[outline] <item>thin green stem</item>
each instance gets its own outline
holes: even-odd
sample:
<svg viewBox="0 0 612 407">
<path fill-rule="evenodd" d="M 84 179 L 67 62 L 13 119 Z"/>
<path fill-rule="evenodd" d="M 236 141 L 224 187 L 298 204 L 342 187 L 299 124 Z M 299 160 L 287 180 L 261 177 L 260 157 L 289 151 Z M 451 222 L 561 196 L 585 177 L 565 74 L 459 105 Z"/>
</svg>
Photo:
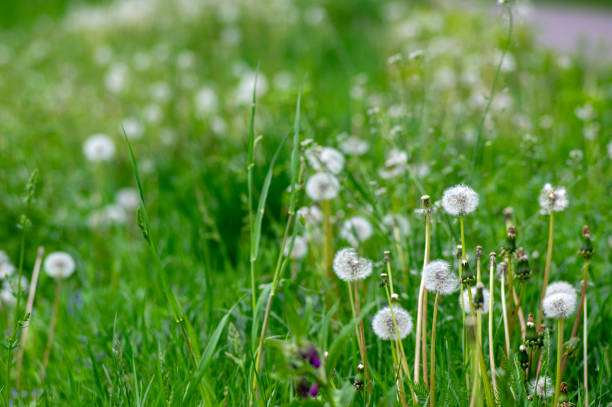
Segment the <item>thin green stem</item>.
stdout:
<svg viewBox="0 0 612 407">
<path fill-rule="evenodd" d="M 543 280 L 542 284 L 538 315 L 537 320 L 536 327 L 538 331 L 540 329 L 543 313 L 542 302 L 545 296 L 548 283 L 549 276 L 551 265 L 553 248 L 554 234 L 554 212 L 550 212 L 549 219 L 548 242 L 546 260 Z"/>
<path fill-rule="evenodd" d="M 504 273 L 501 273 L 501 285 L 500 283 L 501 289 L 502 315 L 504 327 L 505 342 L 506 356 L 509 357 L 510 351 L 510 344 L 508 324 L 507 314 L 506 299 L 505 290 Z"/>
<path fill-rule="evenodd" d="M 419 374 L 421 347 L 421 339 L 423 327 L 423 315 L 427 305 L 424 300 L 425 288 L 421 272 L 421 280 L 420 284 L 417 308 L 416 340 L 415 349 L 415 361 L 414 372 L 415 382 L 419 383 Z M 430 249 L 430 244 L 431 226 L 429 209 L 425 208 L 425 240 L 424 267 L 429 263 Z"/>
<path fill-rule="evenodd" d="M 584 302 L 584 308 L 583 331 L 583 375 L 585 395 L 585 406 L 589 405 L 588 379 L 588 339 L 587 304 L 587 300 L 585 297 Z"/>
<path fill-rule="evenodd" d="M 490 261 L 490 267 L 489 274 L 490 305 L 488 317 L 488 326 L 489 348 L 489 358 L 493 390 L 495 397 L 497 397 L 497 389 L 495 361 L 493 334 L 493 324 L 494 302 L 494 270 L 495 266 L 493 261 Z"/>
<path fill-rule="evenodd" d="M 434 304 L 433 312 L 432 329 L 431 340 L 430 363 L 430 407 L 435 407 L 435 355 L 436 353 L 435 348 L 436 338 L 437 318 L 437 314 L 439 299 L 439 293 L 436 293 Z"/>
<path fill-rule="evenodd" d="M 560 391 L 561 377 L 561 359 L 563 343 L 563 337 L 564 319 L 559 317 L 558 321 L 557 344 L 557 351 L 556 374 L 555 392 L 553 406 L 558 406 L 558 400 Z"/>
</svg>

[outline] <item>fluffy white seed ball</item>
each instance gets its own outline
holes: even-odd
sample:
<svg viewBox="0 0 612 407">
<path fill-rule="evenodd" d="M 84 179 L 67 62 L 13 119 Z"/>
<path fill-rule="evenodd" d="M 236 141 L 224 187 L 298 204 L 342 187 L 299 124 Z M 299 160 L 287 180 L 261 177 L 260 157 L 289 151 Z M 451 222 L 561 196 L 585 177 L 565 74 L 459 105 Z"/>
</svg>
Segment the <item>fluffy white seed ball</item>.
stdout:
<svg viewBox="0 0 612 407">
<path fill-rule="evenodd" d="M 285 247 L 285 255 L 289 255 L 289 256 L 290 258 L 295 260 L 303 258 L 307 253 L 308 248 L 307 241 L 304 237 L 300 236 L 296 236 L 294 242 L 293 247 L 290 254 L 289 254 L 289 250 L 290 242 L 287 242 L 287 245 Z"/>
<path fill-rule="evenodd" d="M 384 340 L 397 340 L 399 332 L 399 338 L 402 339 L 412 332 L 413 324 L 412 318 L 408 312 L 398 305 L 393 305 L 393 315 L 390 308 L 386 307 L 378 311 L 375 315 L 372 322 L 372 326 L 375 333 L 378 337 Z M 395 325 L 397 325 L 397 330 L 396 332 Z M 393 317 L 395 317 L 395 324 L 393 318 Z"/>
<path fill-rule="evenodd" d="M 333 262 L 333 270 L 339 278 L 345 281 L 354 281 L 364 279 L 370 275 L 372 271 L 372 262 L 366 258 L 360 257 L 354 248 L 345 248 L 336 253 Z"/>
<path fill-rule="evenodd" d="M 333 175 L 323 172 L 319 172 L 310 177 L 306 185 L 306 193 L 312 200 L 317 201 L 329 200 L 334 198 L 338 195 L 339 189 L 339 182 Z"/>
<path fill-rule="evenodd" d="M 305 151 L 305 155 L 311 167 L 316 171 L 322 171 L 329 172 L 333 174 L 338 174 L 344 168 L 345 160 L 344 155 L 334 148 L 328 147 L 314 146 Z"/>
<path fill-rule="evenodd" d="M 343 225 L 340 233 L 341 237 L 348 241 L 352 246 L 358 246 L 360 242 L 363 242 L 367 240 L 372 236 L 373 232 L 373 228 L 370 222 L 366 219 L 360 216 L 356 216 L 346 220 Z"/>
<path fill-rule="evenodd" d="M 89 161 L 95 162 L 108 161 L 115 155 L 115 145 L 112 139 L 108 136 L 104 134 L 96 134 L 89 137 L 85 142 L 83 146 L 83 150 L 84 154 Z"/>
<path fill-rule="evenodd" d="M 47 256 L 44 262 L 44 269 L 47 274 L 53 278 L 63 279 L 68 277 L 74 272 L 75 268 L 75 263 L 72 257 L 68 253 L 62 252 L 53 252 Z"/>
<path fill-rule="evenodd" d="M 445 190 L 442 199 L 442 205 L 446 212 L 455 216 L 468 214 L 474 211 L 478 205 L 479 201 L 479 196 L 473 189 L 468 186 L 460 184 L 452 187 Z"/>
<path fill-rule="evenodd" d="M 423 282 L 427 290 L 438 293 L 442 295 L 448 295 L 459 289 L 459 279 L 450 269 L 450 265 L 446 261 L 440 260 L 434 260 L 426 265 L 423 269 Z"/>
<path fill-rule="evenodd" d="M 118 190 L 115 196 L 115 200 L 117 204 L 127 211 L 132 211 L 136 209 L 140 204 L 140 198 L 137 190 L 130 188 L 123 188 Z"/>
<path fill-rule="evenodd" d="M 359 156 L 364 154 L 368 151 L 369 147 L 369 143 L 366 141 L 359 138 L 355 136 L 349 136 L 342 141 L 339 146 L 342 151 L 346 154 Z"/>
<path fill-rule="evenodd" d="M 302 217 L 307 224 L 311 226 L 315 226 L 319 225 L 322 221 L 323 217 L 322 211 L 318 207 L 313 205 L 314 206 L 305 206 L 300 208 L 297 212 L 298 216 Z"/>
<path fill-rule="evenodd" d="M 558 281 L 549 284 L 546 289 L 545 297 L 553 294 L 562 293 L 575 294 L 576 291 L 572 285 L 567 282 L 563 281 Z"/>
<path fill-rule="evenodd" d="M 0 251 L 0 280 L 4 279 L 8 276 L 9 276 L 14 273 L 15 268 L 11 262 L 9 257 L 8 256 L 4 251 Z"/>
<path fill-rule="evenodd" d="M 465 313 L 470 314 L 470 309 L 469 294 L 466 288 L 462 293 L 462 297 L 459 298 L 459 302 L 460 306 L 462 305 Z M 483 295 L 482 314 L 488 314 L 490 307 L 490 293 L 488 289 L 484 288 L 483 291 Z M 472 300 L 474 300 L 477 290 L 476 286 L 472 286 L 471 289 L 472 296 Z"/>
<path fill-rule="evenodd" d="M 554 188 L 550 183 L 544 184 L 544 186 L 540 194 L 539 199 L 539 203 L 544 212 L 547 213 L 562 211 L 568 206 L 568 201 L 566 189 L 563 187 Z"/>
<path fill-rule="evenodd" d="M 565 319 L 572 315 L 576 311 L 577 297 L 575 291 L 573 292 L 557 292 L 557 293 L 545 296 L 542 305 L 545 314 L 547 318 L 556 319 Z"/>
</svg>

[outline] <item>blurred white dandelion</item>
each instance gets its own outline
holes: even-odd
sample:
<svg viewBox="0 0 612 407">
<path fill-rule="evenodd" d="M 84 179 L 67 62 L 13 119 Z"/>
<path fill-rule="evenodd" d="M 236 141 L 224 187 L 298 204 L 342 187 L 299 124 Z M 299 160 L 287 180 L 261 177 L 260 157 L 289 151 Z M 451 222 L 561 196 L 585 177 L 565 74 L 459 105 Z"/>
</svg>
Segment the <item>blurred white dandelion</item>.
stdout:
<svg viewBox="0 0 612 407">
<path fill-rule="evenodd" d="M 338 194 L 340 186 L 338 180 L 333 175 L 319 171 L 310 177 L 306 184 L 306 193 L 313 201 L 320 201 L 329 200 L 335 198 Z"/>
<path fill-rule="evenodd" d="M 459 288 L 459 279 L 451 270 L 448 262 L 441 260 L 435 260 L 424 266 L 422 275 L 423 283 L 428 291 L 434 292 L 443 295 L 448 295 L 458 290 Z"/>
<path fill-rule="evenodd" d="M 442 199 L 442 205 L 446 212 L 452 215 L 459 216 L 471 213 L 475 210 L 479 202 L 479 196 L 473 189 L 466 185 L 459 184 L 445 190 Z"/>
<path fill-rule="evenodd" d="M 115 197 L 115 202 L 120 206 L 127 211 L 134 211 L 140 204 L 140 197 L 137 190 L 133 188 L 122 188 L 116 192 Z"/>
<path fill-rule="evenodd" d="M 529 391 L 530 395 L 534 395 L 541 398 L 547 399 L 553 396 L 554 392 L 554 388 L 552 380 L 549 376 L 541 376 L 536 379 L 538 380 L 534 379 L 529 383 Z"/>
<path fill-rule="evenodd" d="M 215 111 L 217 109 L 218 101 L 217 94 L 212 88 L 208 86 L 204 86 L 198 90 L 195 96 L 195 104 L 197 112 L 202 115 L 205 115 Z"/>
<path fill-rule="evenodd" d="M 411 315 L 399 305 L 394 305 L 392 311 L 390 307 L 386 307 L 378 311 L 373 318 L 372 325 L 374 332 L 378 337 L 384 340 L 397 340 L 399 333 L 399 338 L 403 339 L 412 332 L 413 324 Z"/>
<path fill-rule="evenodd" d="M 539 198 L 539 203 L 544 213 L 548 214 L 552 212 L 556 212 L 563 211 L 568 205 L 567 190 L 563 187 L 554 188 L 550 183 L 546 183 L 542 189 Z"/>
<path fill-rule="evenodd" d="M 465 313 L 470 314 L 471 310 L 468 291 L 464 289 L 461 295 L 463 298 L 459 297 L 459 303 L 463 308 Z M 490 304 L 490 293 L 488 289 L 484 288 L 483 293 L 482 314 L 486 314 L 489 312 Z M 472 300 L 473 302 L 476 295 L 477 291 L 476 285 L 471 287 Z"/>
<path fill-rule="evenodd" d="M 15 267 L 14 266 L 10 260 L 9 256 L 3 251 L 0 251 L 0 280 L 4 279 L 9 276 L 15 271 Z"/>
<path fill-rule="evenodd" d="M 65 252 L 53 252 L 48 255 L 45 259 L 44 264 L 44 269 L 47 274 L 51 277 L 57 279 L 63 279 L 68 277 L 74 272 L 75 268 L 75 263 L 71 255 Z"/>
<path fill-rule="evenodd" d="M 122 121 L 121 127 L 125 132 L 126 136 L 130 139 L 139 139 L 143 136 L 144 132 L 144 128 L 142 124 L 141 124 L 139 120 L 133 117 L 129 117 Z"/>
<path fill-rule="evenodd" d="M 96 162 L 108 161 L 115 155 L 115 145 L 112 139 L 108 136 L 104 134 L 94 134 L 86 140 L 83 146 L 83 150 L 84 154 L 89 161 Z"/>
<path fill-rule="evenodd" d="M 399 214 L 393 213 L 388 213 L 382 220 L 382 224 L 389 232 L 393 232 L 397 228 L 401 236 L 408 236 L 410 229 L 410 224 L 408 220 L 405 216 Z"/>
<path fill-rule="evenodd" d="M 383 168 L 380 169 L 379 172 L 380 177 L 384 179 L 389 179 L 397 176 L 403 174 L 407 167 L 408 156 L 406 152 L 398 149 L 393 149 L 387 154 L 385 162 Z"/>
<path fill-rule="evenodd" d="M 557 294 L 559 293 L 574 294 L 577 292 L 572 285 L 567 282 L 563 281 L 558 281 L 549 284 L 546 289 L 545 293 L 545 297 L 551 295 Z"/>
<path fill-rule="evenodd" d="M 290 254 L 289 251 L 290 242 L 288 241 L 285 247 L 285 256 L 289 255 L 290 258 L 296 260 L 303 258 L 307 254 L 308 248 L 308 244 L 306 238 L 299 235 L 295 237 L 293 247 Z"/>
<path fill-rule="evenodd" d="M 368 142 L 355 136 L 350 136 L 342 135 L 338 137 L 341 139 L 339 146 L 340 148 L 346 155 L 354 155 L 359 156 L 364 154 L 368 151 L 370 146 Z"/>
<path fill-rule="evenodd" d="M 297 213 L 308 225 L 312 226 L 316 226 L 320 225 L 323 219 L 323 214 L 321 210 L 318 206 L 313 205 L 309 206 L 305 206 L 298 209 Z"/>
<path fill-rule="evenodd" d="M 372 273 L 372 262 L 369 260 L 359 255 L 354 248 L 345 248 L 336 253 L 333 262 L 333 269 L 336 275 L 341 279 L 348 282 L 365 279 L 367 277 Z"/>
<path fill-rule="evenodd" d="M 371 224 L 368 220 L 363 217 L 359 216 L 355 216 L 346 220 L 343 225 L 340 233 L 341 237 L 348 241 L 352 246 L 358 246 L 359 243 L 367 241 L 371 237 L 373 233 L 373 228 Z"/>
<path fill-rule="evenodd" d="M 305 153 L 306 158 L 311 167 L 316 171 L 325 171 L 334 174 L 340 173 L 344 167 L 345 159 L 342 153 L 335 149 L 330 147 L 313 146 L 306 150 Z"/>
</svg>

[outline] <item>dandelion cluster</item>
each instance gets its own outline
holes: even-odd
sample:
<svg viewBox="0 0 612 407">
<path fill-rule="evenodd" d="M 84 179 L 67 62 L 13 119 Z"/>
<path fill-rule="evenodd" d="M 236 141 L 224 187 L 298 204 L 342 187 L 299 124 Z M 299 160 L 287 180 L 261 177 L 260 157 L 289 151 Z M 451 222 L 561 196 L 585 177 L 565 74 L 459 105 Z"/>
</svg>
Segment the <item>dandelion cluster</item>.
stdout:
<svg viewBox="0 0 612 407">
<path fill-rule="evenodd" d="M 360 257 L 354 248 L 345 248 L 336 253 L 333 262 L 333 269 L 337 276 L 341 279 L 347 282 L 365 279 L 367 277 L 372 273 L 372 262 L 366 258 Z"/>
<path fill-rule="evenodd" d="M 373 318 L 372 325 L 374 332 L 378 337 L 384 340 L 398 340 L 398 333 L 401 340 L 411 333 L 413 326 L 412 316 L 404 309 L 398 305 L 394 305 L 392 311 L 390 307 L 386 307 L 378 311 Z M 397 332 L 395 327 L 397 324 Z"/>
</svg>

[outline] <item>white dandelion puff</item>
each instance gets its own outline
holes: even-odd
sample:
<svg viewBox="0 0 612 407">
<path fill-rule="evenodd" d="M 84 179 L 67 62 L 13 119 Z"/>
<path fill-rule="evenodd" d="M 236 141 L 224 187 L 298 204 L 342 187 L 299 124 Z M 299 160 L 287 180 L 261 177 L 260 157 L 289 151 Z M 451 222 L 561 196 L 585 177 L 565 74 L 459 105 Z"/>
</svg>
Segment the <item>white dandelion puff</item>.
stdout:
<svg viewBox="0 0 612 407">
<path fill-rule="evenodd" d="M 446 212 L 455 216 L 468 214 L 474 211 L 478 205 L 479 201 L 479 196 L 473 189 L 466 185 L 460 184 L 445 190 L 442 199 L 442 205 Z"/>
<path fill-rule="evenodd" d="M 12 274 L 15 270 L 15 268 L 7 254 L 3 251 L 0 251 L 0 280 L 4 279 Z"/>
<path fill-rule="evenodd" d="M 140 204 L 140 197 L 138 193 L 135 189 L 131 188 L 123 188 L 118 190 L 115 196 L 115 202 L 120 206 L 127 211 L 134 211 Z"/>
<path fill-rule="evenodd" d="M 462 293 L 462 299 L 460 296 L 459 300 L 460 306 L 462 306 L 465 313 L 470 314 L 471 312 L 469 298 L 469 294 L 466 288 Z M 484 288 L 483 293 L 482 314 L 488 314 L 490 307 L 490 293 L 488 289 Z M 476 295 L 477 291 L 476 285 L 471 287 L 472 300 L 474 301 Z"/>
<path fill-rule="evenodd" d="M 385 162 L 384 167 L 379 170 L 379 174 L 381 178 L 385 179 L 389 179 L 397 176 L 403 174 L 407 167 L 408 156 L 406 152 L 398 149 L 393 149 L 387 154 Z"/>
<path fill-rule="evenodd" d="M 360 257 L 354 248 L 345 248 L 336 253 L 333 262 L 333 269 L 337 276 L 341 279 L 348 282 L 365 279 L 367 277 L 372 273 L 372 262 L 366 258 Z"/>
<path fill-rule="evenodd" d="M 144 128 L 138 119 L 130 117 L 123 120 L 121 127 L 125 132 L 126 136 L 130 139 L 141 139 L 144 133 Z"/>
<path fill-rule="evenodd" d="M 386 307 L 378 311 L 375 315 L 372 322 L 372 326 L 375 333 L 378 337 L 384 340 L 398 340 L 398 333 L 401 340 L 411 333 L 413 326 L 412 316 L 404 309 L 398 305 L 393 305 L 393 313 L 390 307 Z M 395 316 L 395 324 L 393 318 Z M 395 327 L 397 324 L 397 332 Z"/>
<path fill-rule="evenodd" d="M 289 255 L 290 258 L 296 260 L 303 258 L 307 253 L 308 247 L 306 238 L 300 236 L 296 236 L 294 241 L 293 248 L 289 254 L 290 242 L 287 242 L 287 245 L 285 247 L 285 256 Z"/>
<path fill-rule="evenodd" d="M 553 396 L 554 392 L 554 388 L 552 380 L 549 376 L 540 376 L 537 380 L 533 379 L 529 384 L 529 393 L 538 397 L 542 398 L 547 399 Z"/>
<path fill-rule="evenodd" d="M 410 228 L 410 224 L 408 220 L 405 216 L 398 214 L 393 213 L 389 213 L 382 219 L 382 223 L 388 230 L 392 232 L 396 228 L 398 229 L 401 236 L 405 236 L 409 234 Z"/>
<path fill-rule="evenodd" d="M 357 246 L 361 242 L 365 242 L 372 236 L 373 232 L 373 228 L 370 222 L 366 219 L 360 216 L 356 216 L 346 220 L 343 225 L 340 233 L 341 237 L 348 241 L 352 246 Z"/>
<path fill-rule="evenodd" d="M 459 288 L 459 278 L 450 270 L 450 266 L 448 262 L 441 260 L 434 260 L 423 267 L 423 273 L 422 277 L 425 288 L 429 291 L 435 292 L 442 295 L 448 295 L 458 290 Z"/>
<path fill-rule="evenodd" d="M 322 223 L 323 218 L 323 214 L 320 208 L 316 206 L 312 205 L 313 206 L 305 206 L 298 209 L 297 213 L 305 222 L 311 226 L 317 226 Z"/>
<path fill-rule="evenodd" d="M 306 193 L 312 200 L 317 201 L 329 200 L 335 198 L 338 194 L 340 186 L 338 180 L 333 175 L 326 173 L 320 172 L 311 176 L 307 182 L 306 187 Z"/>
<path fill-rule="evenodd" d="M 68 253 L 62 252 L 53 252 L 47 256 L 44 262 L 44 269 L 47 274 L 53 278 L 60 279 L 67 278 L 74 272 L 75 268 L 75 263 L 72 257 Z"/>
<path fill-rule="evenodd" d="M 218 103 L 217 93 L 211 88 L 207 86 L 204 86 L 196 93 L 195 98 L 195 103 L 196 109 L 199 114 L 204 115 L 216 111 Z"/>
<path fill-rule="evenodd" d="M 345 136 L 339 145 L 341 150 L 348 155 L 352 155 L 359 156 L 365 154 L 368 150 L 370 146 L 368 142 L 359 138 L 355 136 Z"/>
<path fill-rule="evenodd" d="M 115 155 L 115 145 L 112 139 L 108 136 L 104 134 L 94 134 L 86 140 L 83 146 L 83 150 L 84 154 L 89 161 L 95 162 L 108 161 Z"/>
<path fill-rule="evenodd" d="M 329 147 L 314 146 L 305 151 L 305 155 L 311 167 L 316 171 L 325 171 L 334 174 L 338 174 L 344 168 L 345 160 L 344 156 L 336 149 Z"/>
<path fill-rule="evenodd" d="M 559 293 L 574 294 L 577 292 L 572 285 L 567 282 L 563 281 L 558 281 L 549 284 L 546 289 L 545 293 L 545 297 Z"/>
<path fill-rule="evenodd" d="M 556 212 L 563 211 L 568 205 L 567 190 L 563 187 L 554 188 L 550 183 L 546 183 L 542 189 L 539 198 L 539 203 L 544 212 L 548 214 L 552 212 Z"/>
<path fill-rule="evenodd" d="M 556 319 L 566 319 L 575 312 L 577 303 L 577 297 L 576 293 L 559 292 L 557 293 L 546 296 L 542 302 L 542 307 L 547 318 Z"/>
</svg>

